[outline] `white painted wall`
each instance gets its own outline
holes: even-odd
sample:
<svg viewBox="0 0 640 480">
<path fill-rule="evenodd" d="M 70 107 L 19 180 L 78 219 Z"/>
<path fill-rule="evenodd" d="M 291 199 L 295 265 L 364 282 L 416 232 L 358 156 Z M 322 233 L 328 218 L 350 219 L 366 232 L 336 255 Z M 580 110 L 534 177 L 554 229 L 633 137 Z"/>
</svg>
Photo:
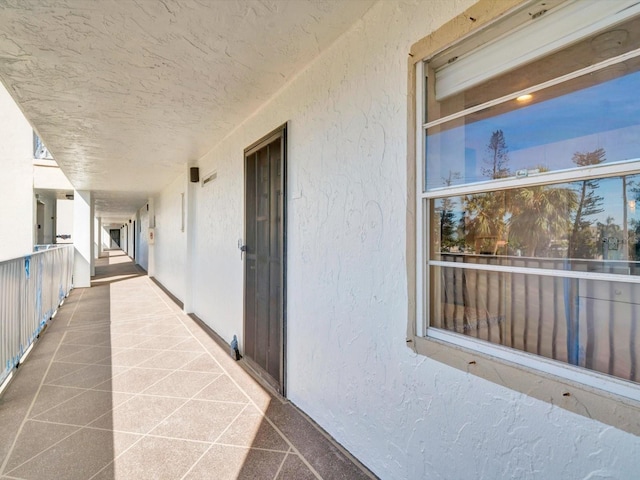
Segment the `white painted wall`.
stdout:
<svg viewBox="0 0 640 480">
<path fill-rule="evenodd" d="M 41 192 L 37 194 L 38 200 L 44 203 L 44 222 L 41 226 L 43 234 L 43 244 L 51 244 L 55 243 L 56 227 L 56 199 L 55 194 Z"/>
<path fill-rule="evenodd" d="M 146 204 L 139 209 L 137 216 L 136 229 L 136 263 L 146 270 L 149 268 L 148 256 L 149 252 L 148 238 L 149 218 L 149 213 Z"/>
<path fill-rule="evenodd" d="M 156 260 L 155 269 L 155 277 L 180 300 L 184 302 L 185 297 L 187 266 L 186 257 L 187 242 L 186 221 L 186 209 L 187 177 L 185 172 L 163 191 L 161 195 L 156 198 L 154 203 L 156 224 L 155 229 L 156 242 L 154 255 Z M 157 261 L 162 258 L 162 262 Z"/>
<path fill-rule="evenodd" d="M 33 190 L 33 130 L 5 88 L 0 83 L 0 169 L 2 173 L 0 177 L 0 191 L 2 196 L 0 200 L 0 261 L 25 255 L 32 252 L 35 239 L 34 235 L 35 213 Z"/>
<path fill-rule="evenodd" d="M 56 203 L 56 235 L 71 235 L 71 238 L 56 238 L 56 243 L 73 243 L 73 231 L 74 227 L 73 223 L 74 219 L 73 200 L 63 199 L 58 199 Z"/>
<path fill-rule="evenodd" d="M 242 264 L 236 242 L 243 232 L 243 149 L 279 125 L 289 121 L 288 262 L 288 397 L 383 479 L 554 478 L 633 478 L 640 467 L 640 438 L 414 354 L 406 346 L 407 292 L 405 258 L 406 154 L 407 122 L 407 54 L 412 44 L 473 3 L 469 0 L 379 2 L 346 34 L 200 162 L 201 173 L 217 169 L 218 179 L 207 187 L 196 187 L 195 206 L 193 311 L 228 341 L 236 333 L 242 343 Z M 164 252 L 155 259 L 159 270 L 167 273 L 176 268 L 166 252 L 172 240 L 158 234 L 156 246 Z M 178 190 L 175 182 L 162 193 L 155 215 L 173 219 L 173 207 L 167 200 Z"/>
</svg>

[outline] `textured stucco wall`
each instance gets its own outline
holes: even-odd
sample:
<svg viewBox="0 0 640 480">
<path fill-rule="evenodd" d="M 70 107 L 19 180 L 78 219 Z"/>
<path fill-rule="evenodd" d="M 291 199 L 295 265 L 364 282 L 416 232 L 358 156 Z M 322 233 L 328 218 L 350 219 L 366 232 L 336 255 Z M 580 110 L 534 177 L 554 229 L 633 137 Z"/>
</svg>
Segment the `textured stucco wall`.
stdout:
<svg viewBox="0 0 640 480">
<path fill-rule="evenodd" d="M 469 1 L 380 1 L 350 30 L 216 148 L 200 160 L 201 172 L 217 170 L 218 179 L 209 186 L 196 188 L 195 209 L 193 303 L 195 312 L 227 340 L 237 333 L 242 345 L 242 264 L 236 243 L 243 233 L 243 149 L 284 122 L 289 122 L 288 245 L 288 397 L 383 479 L 554 478 L 633 478 L 640 467 L 639 438 L 411 353 L 405 345 L 407 298 L 405 255 L 406 168 L 406 120 L 407 86 L 407 53 L 412 44 L 473 3 Z"/>
<path fill-rule="evenodd" d="M 185 278 L 187 273 L 186 250 L 187 233 L 186 228 L 186 217 L 183 231 L 182 214 L 183 216 L 182 194 L 185 194 L 185 203 L 186 199 L 187 178 L 186 173 L 180 176 L 155 199 L 155 214 L 156 218 L 155 233 L 156 238 L 154 255 L 156 260 L 156 265 L 155 277 L 180 300 L 184 302 L 185 294 Z M 161 263 L 157 259 L 162 259 Z"/>
<path fill-rule="evenodd" d="M 0 169 L 2 173 L 0 177 L 0 191 L 2 195 L 0 202 L 0 261 L 28 254 L 32 251 L 34 239 L 35 209 L 33 193 L 33 144 L 32 129 L 20 110 L 4 87 L 0 83 Z"/>
</svg>

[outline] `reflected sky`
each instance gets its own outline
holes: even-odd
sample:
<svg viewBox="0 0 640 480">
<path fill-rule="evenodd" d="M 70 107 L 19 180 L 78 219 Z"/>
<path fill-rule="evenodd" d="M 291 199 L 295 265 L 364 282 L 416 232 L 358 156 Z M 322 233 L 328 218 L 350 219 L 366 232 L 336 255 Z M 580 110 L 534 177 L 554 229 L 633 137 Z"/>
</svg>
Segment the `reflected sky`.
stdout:
<svg viewBox="0 0 640 480">
<path fill-rule="evenodd" d="M 448 181 L 453 185 L 489 180 L 482 173 L 482 169 L 487 167 L 490 155 L 486 148 L 494 131 L 502 130 L 507 146 L 509 159 L 508 166 L 512 174 L 521 169 L 533 169 L 542 167 L 551 171 L 577 167 L 571 160 L 575 152 L 587 153 L 602 147 L 606 153 L 606 164 L 640 157 L 640 99 L 637 94 L 640 89 L 640 72 L 634 72 L 596 85 L 574 91 L 570 93 L 476 121 L 466 117 L 467 124 L 427 136 L 426 148 L 427 174 L 427 189 L 446 186 Z M 597 82 L 597 76 L 608 74 L 604 71 L 592 74 Z M 503 105 L 495 108 L 504 109 Z"/>
</svg>

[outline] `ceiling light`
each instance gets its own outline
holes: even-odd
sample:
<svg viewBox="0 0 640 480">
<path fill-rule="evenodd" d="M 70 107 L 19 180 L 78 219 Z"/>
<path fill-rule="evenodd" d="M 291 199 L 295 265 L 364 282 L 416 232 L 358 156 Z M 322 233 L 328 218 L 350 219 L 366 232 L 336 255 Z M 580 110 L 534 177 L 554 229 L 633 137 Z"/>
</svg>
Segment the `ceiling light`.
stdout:
<svg viewBox="0 0 640 480">
<path fill-rule="evenodd" d="M 524 94 L 526 95 L 522 95 L 516 98 L 517 101 L 522 103 L 527 102 L 528 102 L 534 97 L 530 94 Z"/>
</svg>

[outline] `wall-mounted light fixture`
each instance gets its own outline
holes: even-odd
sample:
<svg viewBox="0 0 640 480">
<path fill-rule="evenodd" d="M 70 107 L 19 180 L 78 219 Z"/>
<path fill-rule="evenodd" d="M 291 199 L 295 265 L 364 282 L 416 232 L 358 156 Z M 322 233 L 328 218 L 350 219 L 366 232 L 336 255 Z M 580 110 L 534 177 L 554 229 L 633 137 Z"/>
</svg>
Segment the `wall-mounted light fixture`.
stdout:
<svg viewBox="0 0 640 480">
<path fill-rule="evenodd" d="M 198 183 L 199 181 L 199 168 L 197 167 L 191 167 L 190 170 L 190 181 L 193 183 Z"/>
</svg>

